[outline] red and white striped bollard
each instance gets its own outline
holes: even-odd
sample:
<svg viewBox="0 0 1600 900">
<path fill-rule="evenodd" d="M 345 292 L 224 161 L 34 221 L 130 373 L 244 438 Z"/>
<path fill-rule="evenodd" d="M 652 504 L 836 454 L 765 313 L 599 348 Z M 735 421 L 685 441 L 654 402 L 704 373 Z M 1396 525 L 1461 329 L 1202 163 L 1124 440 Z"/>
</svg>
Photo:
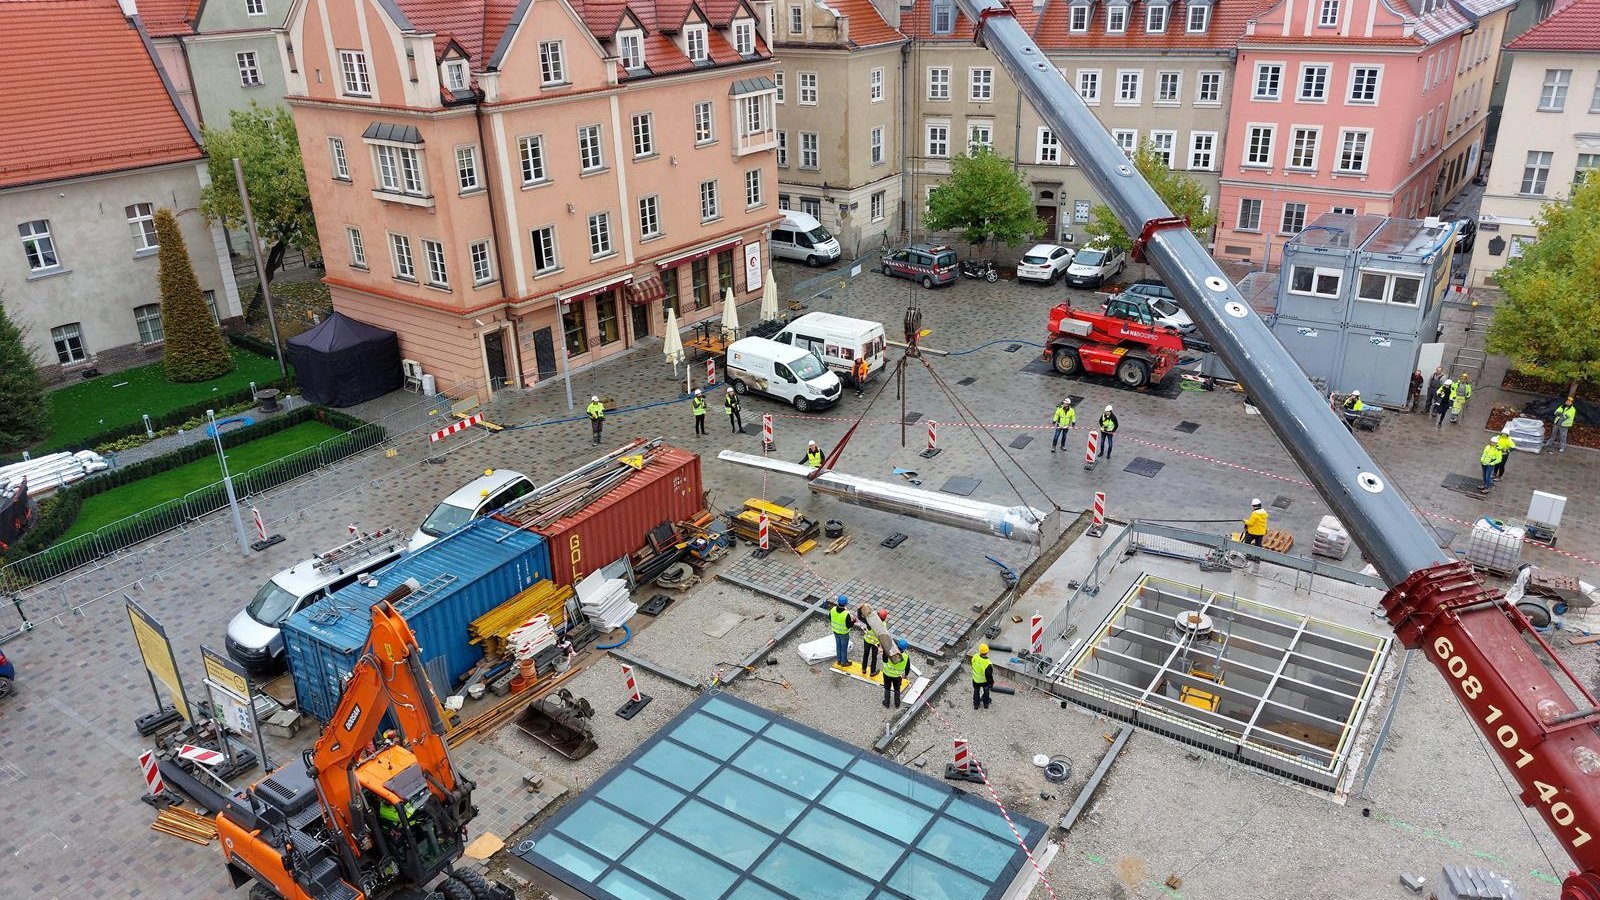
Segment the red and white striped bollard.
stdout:
<svg viewBox="0 0 1600 900">
<path fill-rule="evenodd" d="M 267 533 L 265 528 L 263 519 L 258 508 L 252 507 L 250 510 L 252 515 L 256 531 L 258 535 L 258 539 L 264 543 L 267 539 Z"/>
<path fill-rule="evenodd" d="M 706 361 L 706 383 L 708 386 L 717 384 L 716 375 L 716 367 L 714 358 L 708 358 Z"/>
<path fill-rule="evenodd" d="M 153 751 L 147 750 L 140 754 L 138 758 L 143 774 L 149 796 L 154 797 L 159 796 L 167 789 L 160 774 L 157 762 Z"/>
<path fill-rule="evenodd" d="M 1030 627 L 1030 645 L 1031 651 L 1035 654 L 1042 654 L 1043 650 L 1043 619 L 1041 614 L 1036 613 L 1031 616 Z"/>
<path fill-rule="evenodd" d="M 763 450 L 768 451 L 775 449 L 774 438 L 773 420 L 771 414 L 763 414 L 762 421 L 762 430 Z"/>
<path fill-rule="evenodd" d="M 953 738 L 953 768 L 963 773 L 970 772 L 970 761 L 967 741 L 963 738 Z"/>
<path fill-rule="evenodd" d="M 927 426 L 928 445 L 927 450 L 931 452 L 938 452 L 937 439 L 937 423 L 930 419 Z"/>
<path fill-rule="evenodd" d="M 1105 493 L 1095 491 L 1093 505 L 1093 518 L 1088 533 L 1097 537 L 1105 532 Z"/>
<path fill-rule="evenodd" d="M 765 513 L 760 513 L 758 521 L 758 529 L 759 545 L 761 550 L 765 551 L 769 550 L 769 527 L 768 518 Z"/>
<path fill-rule="evenodd" d="M 632 701 L 636 702 L 640 700 L 642 696 L 638 689 L 632 666 L 624 663 L 621 667 L 623 675 L 625 679 L 626 687 Z"/>
<path fill-rule="evenodd" d="M 630 720 L 649 704 L 653 698 L 640 692 L 631 665 L 622 663 L 621 667 L 629 697 L 627 701 L 616 711 L 616 715 L 625 720 Z"/>
<path fill-rule="evenodd" d="M 1096 430 L 1089 430 L 1088 437 L 1084 468 L 1091 469 L 1095 466 L 1097 460 L 1099 443 L 1100 432 Z"/>
</svg>

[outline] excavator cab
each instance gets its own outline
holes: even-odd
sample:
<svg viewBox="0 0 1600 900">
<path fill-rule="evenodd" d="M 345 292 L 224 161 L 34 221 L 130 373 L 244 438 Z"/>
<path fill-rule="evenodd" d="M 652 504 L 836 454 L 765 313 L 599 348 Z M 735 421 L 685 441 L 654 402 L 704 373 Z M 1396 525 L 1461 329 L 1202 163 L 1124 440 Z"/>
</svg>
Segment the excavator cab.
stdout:
<svg viewBox="0 0 1600 900">
<path fill-rule="evenodd" d="M 372 818 L 374 840 L 382 844 L 379 858 L 394 862 L 405 881 L 418 884 L 425 883 L 448 868 L 464 849 L 464 823 L 454 810 L 446 808 L 430 789 L 425 775 L 413 754 L 402 746 L 392 743 L 358 765 L 356 776 Z"/>
</svg>

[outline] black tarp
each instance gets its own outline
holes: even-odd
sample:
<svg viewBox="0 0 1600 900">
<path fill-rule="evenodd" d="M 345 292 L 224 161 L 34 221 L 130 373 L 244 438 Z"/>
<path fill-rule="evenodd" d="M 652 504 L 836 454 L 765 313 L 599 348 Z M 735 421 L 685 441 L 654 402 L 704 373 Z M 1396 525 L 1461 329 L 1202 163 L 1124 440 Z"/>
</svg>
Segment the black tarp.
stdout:
<svg viewBox="0 0 1600 900">
<path fill-rule="evenodd" d="M 287 354 L 304 399 L 333 407 L 348 407 L 396 390 L 404 382 L 396 333 L 375 327 L 334 312 L 317 326 L 289 340 Z"/>
</svg>

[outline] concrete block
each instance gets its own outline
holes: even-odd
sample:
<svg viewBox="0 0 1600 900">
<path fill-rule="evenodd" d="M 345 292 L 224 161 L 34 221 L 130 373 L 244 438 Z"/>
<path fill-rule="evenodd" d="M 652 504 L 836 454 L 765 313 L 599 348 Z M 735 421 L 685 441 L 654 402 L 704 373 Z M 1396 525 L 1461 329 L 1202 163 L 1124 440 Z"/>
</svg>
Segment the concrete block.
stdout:
<svg viewBox="0 0 1600 900">
<path fill-rule="evenodd" d="M 302 716 L 298 711 L 289 709 L 281 709 L 263 721 L 262 726 L 266 732 L 275 736 L 288 739 L 294 738 L 300 727 Z"/>
<path fill-rule="evenodd" d="M 1413 893 L 1421 894 L 1426 882 L 1426 878 L 1408 873 L 1401 873 L 1399 877 L 1400 882 L 1405 888 Z"/>
</svg>

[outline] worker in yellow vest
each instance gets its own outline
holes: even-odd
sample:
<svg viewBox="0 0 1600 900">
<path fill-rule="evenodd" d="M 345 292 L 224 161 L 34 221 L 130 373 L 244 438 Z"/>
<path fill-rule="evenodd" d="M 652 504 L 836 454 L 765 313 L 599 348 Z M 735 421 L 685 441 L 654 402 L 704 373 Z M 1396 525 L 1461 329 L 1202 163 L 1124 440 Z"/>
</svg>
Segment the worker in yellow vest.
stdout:
<svg viewBox="0 0 1600 900">
<path fill-rule="evenodd" d="M 1051 452 L 1056 452 L 1057 448 L 1068 449 L 1067 443 L 1070 430 L 1074 427 L 1076 418 L 1076 411 L 1073 407 L 1071 398 L 1065 398 L 1053 412 L 1052 419 L 1054 430 L 1052 441 Z"/>
<path fill-rule="evenodd" d="M 829 612 L 830 625 L 835 640 L 836 650 L 836 667 L 845 668 L 849 663 L 849 642 L 852 617 L 848 609 L 848 601 L 845 595 L 837 596 L 836 604 Z"/>
<path fill-rule="evenodd" d="M 1501 432 L 1492 439 L 1501 453 L 1501 459 L 1495 466 L 1493 477 L 1497 481 L 1503 478 L 1507 459 L 1515 448 L 1515 444 L 1510 435 L 1511 428 L 1509 423 L 1502 428 Z"/>
<path fill-rule="evenodd" d="M 1574 398 L 1570 396 L 1554 410 L 1552 417 L 1552 430 L 1550 438 L 1543 443 L 1545 447 L 1557 445 L 1557 452 L 1564 452 L 1567 442 L 1568 430 L 1575 424 L 1576 412 Z"/>
<path fill-rule="evenodd" d="M 707 405 L 701 390 L 696 388 L 691 404 L 695 425 L 695 432 L 698 436 L 707 434 L 705 420 L 707 409 Z"/>
<path fill-rule="evenodd" d="M 1268 516 L 1259 498 L 1253 498 L 1251 502 L 1251 511 L 1243 521 L 1244 528 L 1243 543 L 1256 546 L 1263 546 L 1264 537 L 1268 529 Z"/>
<path fill-rule="evenodd" d="M 601 443 L 603 426 L 605 415 L 605 406 L 596 395 L 591 397 L 591 401 L 588 405 L 586 411 L 592 427 L 593 442 L 596 446 Z"/>
<path fill-rule="evenodd" d="M 1112 405 L 1107 404 L 1099 422 L 1100 431 L 1102 435 L 1098 454 L 1102 458 L 1109 459 L 1114 443 L 1114 434 L 1119 426 L 1118 420 L 1113 411 Z"/>
<path fill-rule="evenodd" d="M 1472 388 L 1467 373 L 1462 373 L 1455 382 L 1452 388 L 1450 420 L 1452 424 L 1458 423 L 1461 415 L 1472 393 Z"/>
<path fill-rule="evenodd" d="M 882 677 L 884 688 L 883 706 L 890 707 L 892 698 L 892 706 L 898 709 L 901 705 L 901 686 L 909 665 L 909 646 L 906 640 L 900 639 L 895 643 L 899 650 L 897 661 L 885 660 L 882 669 Z"/>
<path fill-rule="evenodd" d="M 822 467 L 824 463 L 824 455 L 814 440 L 809 442 L 807 452 L 801 463 L 813 469 L 818 469 Z"/>
<path fill-rule="evenodd" d="M 1495 441 L 1491 439 L 1485 447 L 1480 456 L 1483 484 L 1480 491 L 1484 493 L 1489 492 L 1493 484 L 1493 470 L 1503 459 L 1504 455 Z"/>
<path fill-rule="evenodd" d="M 863 621 L 863 651 L 862 670 L 863 674 L 869 677 L 876 675 L 880 667 L 880 639 L 869 621 Z M 878 610 L 877 615 L 882 622 L 887 622 L 887 610 Z"/>
<path fill-rule="evenodd" d="M 971 657 L 971 669 L 973 685 L 973 706 L 975 710 L 981 707 L 987 709 L 991 702 L 991 689 L 993 682 L 992 664 L 989 658 L 989 648 L 987 644 L 980 644 L 977 653 Z"/>
</svg>

